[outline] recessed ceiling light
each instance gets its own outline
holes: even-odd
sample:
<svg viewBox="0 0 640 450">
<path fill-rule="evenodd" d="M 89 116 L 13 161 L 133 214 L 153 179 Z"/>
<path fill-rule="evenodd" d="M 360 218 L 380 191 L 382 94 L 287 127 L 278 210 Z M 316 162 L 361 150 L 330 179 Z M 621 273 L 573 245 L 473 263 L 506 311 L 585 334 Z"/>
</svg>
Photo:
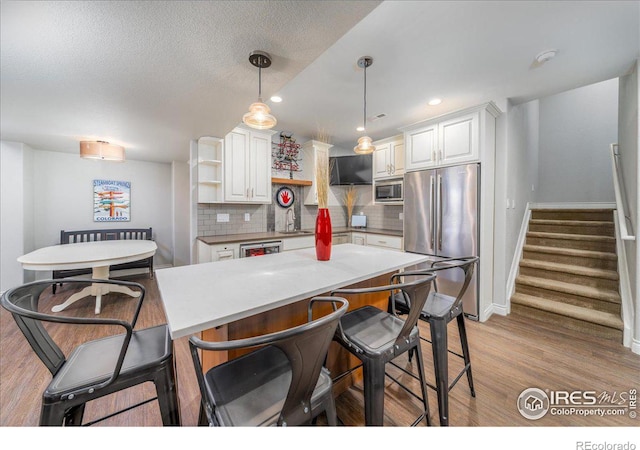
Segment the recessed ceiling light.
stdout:
<svg viewBox="0 0 640 450">
<path fill-rule="evenodd" d="M 442 101 L 442 99 L 438 98 L 432 98 L 428 103 L 428 105 L 433 106 L 439 105 Z"/>
<path fill-rule="evenodd" d="M 557 53 L 557 50 L 553 49 L 549 49 L 551 50 L 546 50 L 538 54 L 535 59 L 539 64 L 545 63 L 555 57 Z"/>
<path fill-rule="evenodd" d="M 356 129 L 356 131 L 361 132 L 361 131 L 365 131 L 365 128 L 362 126 L 358 126 Z"/>
<path fill-rule="evenodd" d="M 279 96 L 275 96 L 275 95 L 271 97 L 270 100 L 275 103 L 279 103 L 282 102 L 282 98 Z"/>
</svg>

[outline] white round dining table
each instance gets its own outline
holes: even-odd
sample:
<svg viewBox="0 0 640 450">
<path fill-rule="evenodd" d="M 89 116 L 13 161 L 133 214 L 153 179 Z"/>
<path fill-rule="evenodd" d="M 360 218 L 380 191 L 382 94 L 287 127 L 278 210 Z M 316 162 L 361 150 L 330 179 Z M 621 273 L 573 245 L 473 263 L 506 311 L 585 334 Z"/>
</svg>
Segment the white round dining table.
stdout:
<svg viewBox="0 0 640 450">
<path fill-rule="evenodd" d="M 108 240 L 57 245 L 41 248 L 17 258 L 23 268 L 29 270 L 56 270 L 92 268 L 92 279 L 109 279 L 109 266 L 144 259 L 153 256 L 157 249 L 156 242 L 149 240 Z M 66 301 L 52 308 L 52 312 L 59 312 L 79 300 L 88 296 L 96 296 L 95 314 L 99 314 L 101 309 L 101 297 L 111 292 L 119 292 L 136 298 L 141 294 L 132 290 L 125 286 L 117 286 L 101 283 L 95 283 L 68 297 Z"/>
</svg>

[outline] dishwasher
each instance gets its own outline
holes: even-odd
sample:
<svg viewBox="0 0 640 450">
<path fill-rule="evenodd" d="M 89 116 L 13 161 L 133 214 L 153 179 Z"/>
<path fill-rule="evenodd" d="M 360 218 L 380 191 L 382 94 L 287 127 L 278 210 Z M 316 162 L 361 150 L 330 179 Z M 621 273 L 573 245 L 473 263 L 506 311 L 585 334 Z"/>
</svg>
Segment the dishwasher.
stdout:
<svg viewBox="0 0 640 450">
<path fill-rule="evenodd" d="M 239 250 L 239 258 L 249 257 L 260 256 L 278 253 L 282 251 L 282 241 L 269 241 L 267 242 L 263 242 L 249 243 L 240 245 Z"/>
</svg>

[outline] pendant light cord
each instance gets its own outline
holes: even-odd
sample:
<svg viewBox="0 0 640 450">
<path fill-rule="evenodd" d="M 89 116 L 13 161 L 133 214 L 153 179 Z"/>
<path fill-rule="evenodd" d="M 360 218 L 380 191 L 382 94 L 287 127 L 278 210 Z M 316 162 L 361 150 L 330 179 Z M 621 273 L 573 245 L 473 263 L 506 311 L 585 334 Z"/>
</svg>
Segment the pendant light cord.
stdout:
<svg viewBox="0 0 640 450">
<path fill-rule="evenodd" d="M 365 61 L 364 74 L 364 102 L 363 121 L 363 132 L 367 133 L 366 132 L 366 75 L 367 65 Z"/>
<path fill-rule="evenodd" d="M 259 97 L 260 101 L 262 101 L 261 92 L 261 67 L 259 67 Z"/>
</svg>

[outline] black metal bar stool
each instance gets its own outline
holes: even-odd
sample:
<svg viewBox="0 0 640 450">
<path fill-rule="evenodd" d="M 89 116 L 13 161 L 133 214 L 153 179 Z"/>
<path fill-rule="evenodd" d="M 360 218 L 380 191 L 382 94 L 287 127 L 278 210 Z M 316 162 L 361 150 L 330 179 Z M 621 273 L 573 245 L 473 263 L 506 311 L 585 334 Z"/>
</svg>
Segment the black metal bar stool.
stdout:
<svg viewBox="0 0 640 450">
<path fill-rule="evenodd" d="M 310 300 L 308 307 L 308 323 L 273 333 L 225 342 L 206 342 L 195 336 L 190 337 L 189 342 L 201 396 L 200 424 L 212 426 L 285 426 L 306 425 L 324 411 L 329 425 L 337 424 L 331 377 L 323 365 L 339 320 L 347 311 L 348 303 L 343 297 L 316 297 Z M 199 351 L 221 351 L 252 348 L 251 352 L 230 360 L 203 372 Z M 312 320 L 313 305 L 327 303 L 333 306 L 332 312 Z"/>
<path fill-rule="evenodd" d="M 420 312 L 427 299 L 435 275 L 421 273 L 419 278 L 410 282 L 394 283 L 394 281 L 404 278 L 404 273 L 392 276 L 392 284 L 368 288 L 338 289 L 333 291 L 331 295 L 351 296 L 388 291 L 390 300 L 393 301 L 393 295 L 398 289 L 411 306 L 405 319 L 372 306 L 365 306 L 349 312 L 340 320 L 334 339 L 351 353 L 361 360 L 364 374 L 365 422 L 367 426 L 382 426 L 384 414 L 385 366 L 401 355 L 411 351 L 416 353 L 418 362 L 418 378 L 421 388 L 421 398 L 395 380 L 400 385 L 408 392 L 421 401 L 423 405 L 423 412 L 412 425 L 417 425 L 423 418 L 430 425 L 429 409 L 419 333 L 417 325 Z M 334 378 L 334 382 L 361 366 L 359 365 Z M 405 372 L 415 378 L 415 375 Z"/>
<path fill-rule="evenodd" d="M 473 256 L 471 257 L 449 258 L 433 262 L 431 268 L 411 273 L 433 273 L 445 270 L 461 270 L 464 274 L 464 279 L 456 296 L 449 296 L 437 291 L 437 276 L 434 282 L 434 287 L 421 311 L 420 319 L 428 322 L 430 326 L 431 341 L 421 336 L 421 339 L 431 343 L 433 356 L 436 383 L 435 387 L 427 382 L 429 387 L 437 391 L 440 426 L 449 426 L 449 419 L 448 394 L 462 376 L 466 373 L 471 395 L 475 397 L 469 350 L 464 318 L 462 299 L 471 281 L 475 265 L 480 258 Z M 449 350 L 448 345 L 447 325 L 456 318 L 462 349 L 462 354 Z M 450 385 L 448 379 L 448 353 L 451 353 L 463 359 L 464 367 Z M 403 312 L 408 313 L 411 309 L 411 299 L 397 292 L 395 302 L 390 303 L 390 307 L 394 307 Z"/>
<path fill-rule="evenodd" d="M 158 399 L 163 425 L 180 425 L 180 419 L 172 341 L 166 324 L 139 330 L 134 329 L 145 295 L 145 288 L 139 283 L 111 280 L 84 279 L 64 279 L 65 291 L 56 293 L 59 298 L 96 283 L 126 286 L 140 292 L 132 319 L 93 317 L 72 317 L 58 313 L 51 314 L 40 312 L 38 307 L 42 294 L 49 288 L 53 288 L 59 280 L 37 281 L 8 290 L 0 299 L 2 306 L 10 312 L 33 350 L 49 370 L 53 377 L 43 394 L 40 421 L 40 425 L 90 425 L 156 399 Z M 148 381 L 155 383 L 157 397 L 149 399 L 85 424 L 81 424 L 86 402 L 144 383 Z M 67 333 L 74 333 L 77 325 L 105 326 L 124 329 L 124 334 L 113 334 L 102 338 L 84 342 L 66 356 L 42 322 L 68 324 Z M 65 337 L 64 333 L 56 332 L 55 336 L 59 341 Z"/>
</svg>

